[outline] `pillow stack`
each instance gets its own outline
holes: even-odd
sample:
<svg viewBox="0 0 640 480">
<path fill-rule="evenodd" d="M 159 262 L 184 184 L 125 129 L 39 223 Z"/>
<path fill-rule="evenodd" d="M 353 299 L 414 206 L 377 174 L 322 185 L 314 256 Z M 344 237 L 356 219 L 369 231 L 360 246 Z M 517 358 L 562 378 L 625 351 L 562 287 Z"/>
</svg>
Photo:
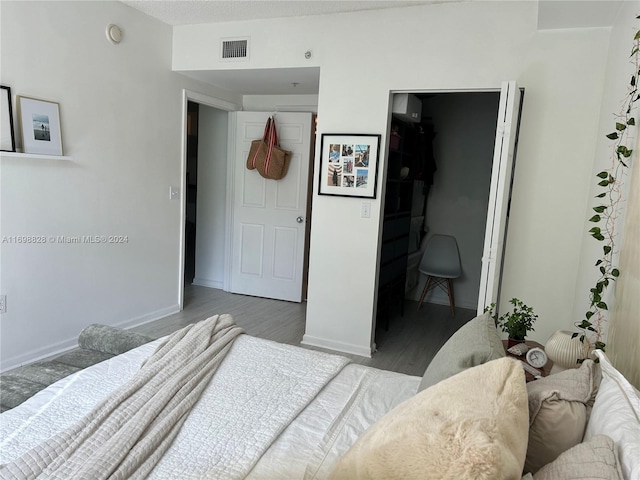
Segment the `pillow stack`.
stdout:
<svg viewBox="0 0 640 480">
<path fill-rule="evenodd" d="M 362 435 L 340 461 L 332 475 L 332 479 L 418 479 L 493 480 L 498 478 L 520 480 L 526 452 L 528 423 L 526 386 L 524 372 L 518 360 L 506 358 L 502 342 L 490 314 L 485 314 L 470 321 L 455 333 L 438 352 L 427 369 L 417 394 L 388 413 Z"/>
<path fill-rule="evenodd" d="M 417 394 L 388 413 L 361 436 L 339 462 L 331 477 L 335 480 L 372 479 L 471 480 L 520 480 L 526 451 L 528 422 L 527 413 L 527 398 L 524 372 L 517 359 L 502 358 L 459 373 Z"/>
</svg>

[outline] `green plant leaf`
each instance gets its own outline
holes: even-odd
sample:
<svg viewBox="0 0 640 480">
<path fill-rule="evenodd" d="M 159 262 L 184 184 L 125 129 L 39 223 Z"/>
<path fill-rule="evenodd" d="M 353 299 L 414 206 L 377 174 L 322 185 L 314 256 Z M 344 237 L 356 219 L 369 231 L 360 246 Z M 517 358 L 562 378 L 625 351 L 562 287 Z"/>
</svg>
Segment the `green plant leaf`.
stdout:
<svg viewBox="0 0 640 480">
<path fill-rule="evenodd" d="M 609 177 L 609 173 L 607 171 L 603 171 L 599 173 L 596 176 L 602 179 L 605 179 Z"/>
<path fill-rule="evenodd" d="M 601 265 L 599 269 L 601 273 L 601 274 L 605 275 L 606 273 L 606 269 L 602 266 Z"/>
<path fill-rule="evenodd" d="M 604 343 L 600 341 L 596 341 L 594 345 L 594 346 L 596 349 L 600 349 L 604 351 L 605 343 Z"/>
<path fill-rule="evenodd" d="M 598 260 L 595 265 L 596 266 L 598 266 L 604 262 L 602 260 Z"/>
<path fill-rule="evenodd" d="M 594 315 L 594 312 L 593 311 L 589 311 L 587 312 L 586 313 L 586 318 L 589 319 Z"/>
<path fill-rule="evenodd" d="M 635 120 L 632 116 L 627 122 L 627 125 L 634 126 L 635 126 Z"/>
<path fill-rule="evenodd" d="M 603 213 L 606 209 L 607 207 L 603 205 L 601 206 L 593 207 L 593 210 L 598 213 Z"/>
<path fill-rule="evenodd" d="M 632 76 L 630 81 L 630 85 L 633 86 L 635 86 L 635 76 Z"/>
<path fill-rule="evenodd" d="M 620 138 L 617 132 L 614 132 L 607 135 L 606 136 L 608 139 L 613 140 Z"/>
<path fill-rule="evenodd" d="M 620 274 L 619 270 L 614 268 L 611 272 L 611 274 L 612 276 L 617 278 L 618 276 L 619 278 L 619 272 Z"/>
<path fill-rule="evenodd" d="M 633 151 L 632 149 L 628 149 L 626 146 L 622 145 L 621 145 L 617 147 L 616 152 L 623 155 L 624 157 L 628 158 L 631 154 Z"/>
<path fill-rule="evenodd" d="M 635 40 L 636 40 L 640 39 L 640 31 L 639 31 L 635 34 L 634 39 Z M 640 18 L 640 16 L 638 17 L 636 18 Z"/>
<path fill-rule="evenodd" d="M 622 123 L 616 122 L 616 130 L 621 131 L 625 130 L 626 129 L 626 125 Z M 635 83 L 635 77 L 633 77 L 634 79 L 634 85 Z"/>
<path fill-rule="evenodd" d="M 605 255 L 609 254 L 612 250 L 613 249 L 609 246 L 607 245 L 603 247 L 603 250 Z"/>
<path fill-rule="evenodd" d="M 606 310 L 608 309 L 607 304 L 605 302 L 599 301 L 601 302 L 597 302 L 596 306 L 601 309 Z"/>
<path fill-rule="evenodd" d="M 580 334 L 576 332 L 575 331 L 572 335 L 571 339 L 572 337 L 572 339 L 578 336 Z"/>
<path fill-rule="evenodd" d="M 604 198 L 606 196 L 606 192 L 602 193 L 598 195 L 595 196 L 595 198 Z"/>
<path fill-rule="evenodd" d="M 598 183 L 599 186 L 608 186 L 610 182 L 609 180 L 603 180 Z"/>
<path fill-rule="evenodd" d="M 588 220 L 591 222 L 599 222 L 601 219 L 600 215 L 594 215 Z"/>
</svg>

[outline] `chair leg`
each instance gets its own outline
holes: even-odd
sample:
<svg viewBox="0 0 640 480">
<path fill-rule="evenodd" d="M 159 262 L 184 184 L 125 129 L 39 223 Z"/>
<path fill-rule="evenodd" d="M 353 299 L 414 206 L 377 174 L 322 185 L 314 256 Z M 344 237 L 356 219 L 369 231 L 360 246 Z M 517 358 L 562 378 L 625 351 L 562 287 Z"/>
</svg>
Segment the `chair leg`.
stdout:
<svg viewBox="0 0 640 480">
<path fill-rule="evenodd" d="M 431 276 L 427 276 L 427 280 L 419 301 L 417 308 L 417 311 L 419 311 L 430 285 L 432 277 Z"/>
<path fill-rule="evenodd" d="M 447 279 L 447 285 L 449 300 L 451 312 L 452 316 L 454 316 L 455 312 L 454 313 L 455 305 L 454 297 L 451 279 Z"/>
</svg>

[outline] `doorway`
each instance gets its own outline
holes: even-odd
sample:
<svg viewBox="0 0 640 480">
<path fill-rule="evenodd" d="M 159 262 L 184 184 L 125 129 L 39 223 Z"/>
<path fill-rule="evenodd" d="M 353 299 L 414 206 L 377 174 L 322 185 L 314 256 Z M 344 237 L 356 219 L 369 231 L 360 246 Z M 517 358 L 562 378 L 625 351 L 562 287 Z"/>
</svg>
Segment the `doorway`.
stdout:
<svg viewBox="0 0 640 480">
<path fill-rule="evenodd" d="M 184 91 L 184 155 L 182 163 L 183 173 L 181 226 L 182 225 L 179 303 L 182 309 L 184 302 L 184 284 L 191 284 L 229 291 L 233 291 L 231 284 L 232 253 L 240 244 L 234 244 L 234 207 L 237 179 L 248 174 L 259 175 L 244 168 L 235 173 L 235 161 L 241 153 L 236 152 L 236 117 L 250 112 L 239 112 L 240 106 L 192 92 Z M 278 204 L 286 208 L 291 199 L 286 195 L 285 184 L 298 181 L 305 186 L 299 191 L 306 192 L 311 183 L 313 162 L 313 131 L 311 124 L 313 116 L 310 112 L 306 135 L 312 134 L 311 144 L 307 143 L 300 155 L 292 158 L 293 165 L 284 180 L 278 181 L 269 180 L 268 185 L 277 189 Z M 304 242 L 303 260 L 299 262 L 302 273 L 302 300 L 306 299 L 306 280 L 309 248 L 308 241 L 310 222 L 310 198 L 305 195 L 301 202 L 302 211 L 292 217 L 295 224 L 300 224 L 296 217 L 302 217 L 303 229 L 299 234 Z M 297 150 L 290 142 L 302 128 L 295 129 L 285 121 L 287 115 L 300 115 L 279 112 L 279 132 L 282 145 L 290 150 Z M 298 168 L 303 158 L 309 171 L 309 176 Z M 280 237 L 286 237 L 287 229 L 279 228 Z M 259 131 L 254 137 L 260 137 L 264 128 L 263 119 Z M 194 167 L 193 156 L 197 159 Z M 192 193 L 195 184 L 196 194 Z"/>
<path fill-rule="evenodd" d="M 418 301 L 426 280 L 417 270 L 428 241 L 433 234 L 453 235 L 457 240 L 462 267 L 462 276 L 454 280 L 455 305 L 459 307 L 482 311 L 487 298 L 497 301 L 514 155 L 522 93 L 513 82 L 505 82 L 501 91 L 423 93 L 402 94 L 401 109 L 395 109 L 389 131 L 389 150 L 379 284 L 378 301 L 378 324 L 387 325 L 394 306 L 404 309 L 404 299 Z M 426 302 L 443 305 L 449 305 L 448 293 L 435 289 L 427 293 Z M 393 265 L 393 284 L 390 280 L 389 265 Z"/>
<path fill-rule="evenodd" d="M 184 275 L 184 285 L 188 285 L 192 284 L 195 276 L 196 254 L 197 185 L 198 159 L 198 126 L 199 104 L 191 101 L 187 104 L 186 152 L 186 167 L 185 190 L 186 205 L 185 218 L 185 247 L 184 256 L 185 260 Z"/>
</svg>

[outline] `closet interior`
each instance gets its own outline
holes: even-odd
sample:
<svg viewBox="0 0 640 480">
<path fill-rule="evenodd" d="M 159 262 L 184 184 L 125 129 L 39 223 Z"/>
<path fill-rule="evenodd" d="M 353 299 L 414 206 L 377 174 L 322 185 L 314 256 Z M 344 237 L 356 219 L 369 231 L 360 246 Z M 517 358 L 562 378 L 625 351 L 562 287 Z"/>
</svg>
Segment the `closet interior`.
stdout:
<svg viewBox="0 0 640 480">
<path fill-rule="evenodd" d="M 390 321 L 404 314 L 406 300 L 418 300 L 426 280 L 417 270 L 426 245 L 432 234 L 453 235 L 458 242 L 463 272 L 462 276 L 454 281 L 456 307 L 475 309 L 479 290 L 481 262 L 484 239 L 500 92 L 457 92 L 452 93 L 397 93 L 393 95 L 391 120 L 388 135 L 389 143 L 378 287 L 377 322 L 378 329 L 388 330 Z M 435 290 L 427 295 L 425 302 L 449 305 L 446 293 Z"/>
</svg>

